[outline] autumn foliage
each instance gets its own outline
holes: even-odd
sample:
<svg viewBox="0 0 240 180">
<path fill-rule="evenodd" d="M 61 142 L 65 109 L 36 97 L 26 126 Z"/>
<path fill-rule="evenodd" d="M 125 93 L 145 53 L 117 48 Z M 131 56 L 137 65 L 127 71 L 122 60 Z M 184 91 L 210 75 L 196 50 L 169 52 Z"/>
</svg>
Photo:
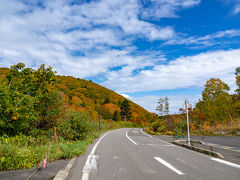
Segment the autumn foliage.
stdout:
<svg viewBox="0 0 240 180">
<path fill-rule="evenodd" d="M 128 110 L 131 111 L 127 114 L 132 114 L 132 116 L 127 115 L 127 121 L 130 121 L 136 124 L 143 124 L 151 119 L 152 114 L 131 101 L 127 100 L 122 96 L 112 91 L 93 82 L 69 76 L 56 76 L 56 72 L 52 71 L 52 67 L 46 67 L 42 65 L 37 69 L 27 68 L 23 63 L 18 63 L 17 65 L 13 65 L 10 69 L 4 68 L 0 68 L 0 135 L 5 134 L 12 135 L 20 133 L 27 134 L 37 130 L 47 130 L 56 126 L 69 128 L 66 132 L 70 131 L 69 127 L 73 127 L 69 123 L 76 123 L 76 116 L 83 117 L 90 122 L 98 121 L 100 115 L 102 119 L 118 121 L 123 120 L 120 115 L 122 110 L 120 109 L 123 102 L 127 102 L 129 105 Z M 72 137 L 81 137 L 72 131 Z M 74 114 L 74 112 L 80 112 L 80 114 Z M 65 122 L 69 122 L 67 126 Z"/>
<path fill-rule="evenodd" d="M 240 68 L 237 68 L 235 74 L 237 88 L 234 94 L 229 94 L 230 88 L 228 85 L 218 78 L 212 78 L 207 81 L 205 85 L 204 91 L 202 93 L 202 98 L 198 101 L 193 109 L 192 108 L 188 108 L 190 120 L 190 131 L 198 134 L 207 133 L 214 133 L 220 131 L 226 131 L 232 134 L 238 134 L 235 132 L 240 131 L 240 72 Z M 165 133 L 178 135 L 186 133 L 187 128 L 186 119 L 186 111 L 183 109 L 179 109 L 179 114 L 161 116 L 150 123 L 149 127 L 149 131 L 156 133 L 160 133 L 165 134 Z"/>
</svg>

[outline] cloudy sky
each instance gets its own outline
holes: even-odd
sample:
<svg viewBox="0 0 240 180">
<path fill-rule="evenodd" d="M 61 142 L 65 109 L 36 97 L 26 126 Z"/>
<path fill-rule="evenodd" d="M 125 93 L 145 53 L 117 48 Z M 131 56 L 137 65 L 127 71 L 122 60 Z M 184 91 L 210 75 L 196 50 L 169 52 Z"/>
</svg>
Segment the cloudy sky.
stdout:
<svg viewBox="0 0 240 180">
<path fill-rule="evenodd" d="M 230 85 L 232 93 L 235 87 L 234 71 L 236 67 L 240 66 L 240 0 L 91 0 L 0 0 L 0 67 L 8 67 L 19 62 L 23 62 L 29 67 L 37 68 L 42 64 L 52 65 L 59 75 L 68 75 L 94 81 L 125 96 L 144 107 L 148 110 L 154 112 L 157 100 L 161 97 L 169 96 L 171 113 L 178 112 L 186 97 L 192 104 L 196 103 L 200 97 L 206 81 L 211 78 L 220 78 Z"/>
</svg>

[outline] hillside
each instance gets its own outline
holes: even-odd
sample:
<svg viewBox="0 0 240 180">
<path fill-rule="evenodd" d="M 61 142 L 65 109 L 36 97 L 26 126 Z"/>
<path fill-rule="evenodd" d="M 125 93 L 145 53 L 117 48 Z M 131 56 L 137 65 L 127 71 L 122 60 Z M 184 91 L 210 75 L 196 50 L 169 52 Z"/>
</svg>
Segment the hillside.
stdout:
<svg viewBox="0 0 240 180">
<path fill-rule="evenodd" d="M 59 94 L 61 94 L 62 98 L 67 109 L 72 109 L 78 111 L 84 111 L 90 114 L 92 120 L 97 120 L 99 115 L 100 110 L 104 119 L 112 119 L 116 109 L 120 113 L 120 108 L 121 102 L 126 98 L 104 87 L 90 81 L 84 80 L 85 79 L 76 78 L 69 76 L 57 76 L 57 83 L 56 87 Z M 148 122 L 157 116 L 154 114 L 149 112 L 140 106 L 136 104 L 129 100 L 131 109 L 132 116 L 129 121 L 142 125 Z M 9 70 L 8 68 L 0 68 L 0 78 L 4 78 Z"/>
<path fill-rule="evenodd" d="M 56 76 L 51 67 L 46 67 L 42 65 L 37 69 L 27 68 L 24 63 L 19 63 L 9 68 L 0 68 L 0 160 L 0 171 L 5 170 L 27 168 L 33 167 L 40 163 L 47 154 L 49 161 L 76 157 L 84 153 L 88 145 L 92 143 L 101 133 L 117 128 L 128 127 L 145 126 L 157 116 L 154 114 L 150 113 L 138 105 L 128 100 L 122 96 L 110 90 L 95 83 L 81 79 L 68 76 Z M 101 117 L 101 124 L 99 124 L 99 117 Z"/>
</svg>

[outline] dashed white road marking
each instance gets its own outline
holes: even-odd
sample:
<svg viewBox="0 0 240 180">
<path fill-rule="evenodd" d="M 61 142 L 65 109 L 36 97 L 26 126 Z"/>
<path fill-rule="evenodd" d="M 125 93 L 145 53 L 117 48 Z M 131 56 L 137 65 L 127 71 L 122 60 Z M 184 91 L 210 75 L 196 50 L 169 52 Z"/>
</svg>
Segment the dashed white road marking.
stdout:
<svg viewBox="0 0 240 180">
<path fill-rule="evenodd" d="M 96 170 L 97 166 L 97 162 L 98 156 L 94 155 L 97 147 L 103 138 L 112 131 L 111 131 L 109 132 L 108 132 L 102 136 L 94 146 L 92 149 L 91 153 L 89 155 L 82 171 L 83 172 L 82 179 L 83 180 L 87 180 L 89 179 L 89 175 L 92 171 Z"/>
<path fill-rule="evenodd" d="M 138 145 L 136 142 L 131 139 L 128 135 L 129 130 L 127 131 L 126 132 L 126 136 L 130 141 L 136 145 Z"/>
<path fill-rule="evenodd" d="M 138 133 L 140 131 L 133 130 L 135 131 L 131 131 L 131 132 Z"/>
<path fill-rule="evenodd" d="M 220 159 L 216 158 L 209 158 L 212 160 L 225 164 L 236 168 L 240 169 L 240 165 L 230 162 Z"/>
<path fill-rule="evenodd" d="M 154 157 L 154 159 L 155 159 L 160 162 L 160 163 L 164 165 L 176 173 L 180 175 L 184 175 L 185 174 L 171 165 L 171 164 L 164 160 L 159 157 Z"/>
</svg>

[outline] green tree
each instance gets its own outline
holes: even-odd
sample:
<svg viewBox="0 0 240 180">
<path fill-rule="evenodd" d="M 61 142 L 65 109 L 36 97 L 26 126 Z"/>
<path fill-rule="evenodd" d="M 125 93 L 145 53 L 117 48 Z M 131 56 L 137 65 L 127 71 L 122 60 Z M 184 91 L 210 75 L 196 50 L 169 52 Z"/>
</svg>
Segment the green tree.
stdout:
<svg viewBox="0 0 240 180">
<path fill-rule="evenodd" d="M 169 114 L 169 102 L 167 101 L 169 101 L 168 97 L 165 97 L 164 102 L 164 113 L 165 115 Z"/>
<path fill-rule="evenodd" d="M 126 120 L 131 118 L 131 110 L 129 102 L 127 99 L 123 99 L 125 100 L 121 103 L 121 108 L 120 106 L 121 112 L 120 113 L 122 118 L 126 121 Z"/>
<path fill-rule="evenodd" d="M 10 70 L 6 76 L 7 80 L 1 83 L 0 88 L 1 103 L 0 104 L 1 108 L 0 119 L 1 119 L 0 126 L 4 132 L 1 133 L 6 133 L 7 128 L 8 134 L 27 133 L 31 129 L 39 127 L 45 129 L 50 127 L 55 124 L 55 120 L 60 111 L 60 102 L 61 96 L 56 93 L 51 86 L 55 84 L 56 81 L 55 72 L 53 72 L 51 67 L 46 68 L 42 64 L 39 69 L 35 70 L 29 68 L 25 68 L 25 65 L 23 63 L 19 63 L 16 65 L 11 66 Z"/>
<path fill-rule="evenodd" d="M 236 67 L 235 75 L 237 88 L 236 91 L 237 95 L 240 96 L 240 67 L 238 67 L 237 69 Z"/>
<path fill-rule="evenodd" d="M 106 104 L 110 103 L 110 100 L 108 96 L 104 101 L 103 105 L 104 104 Z"/>
<path fill-rule="evenodd" d="M 221 79 L 217 79 L 211 78 L 213 79 L 208 80 L 205 85 L 205 88 L 202 94 L 202 100 L 200 104 L 199 102 L 199 107 L 204 114 L 207 119 L 213 124 L 229 119 L 232 120 L 232 115 L 233 111 L 232 100 L 231 96 L 228 92 L 230 89 L 228 85 L 220 80 Z"/>
<path fill-rule="evenodd" d="M 156 108 L 156 109 L 161 117 L 162 114 L 163 116 L 164 106 L 164 100 L 161 98 L 160 98 L 157 103 L 158 104 Z"/>
<path fill-rule="evenodd" d="M 165 115 L 169 114 L 169 104 L 168 100 L 169 100 L 166 96 L 163 100 L 163 98 L 159 98 L 159 100 L 158 100 L 156 109 L 158 112 L 161 117 L 164 113 Z"/>
<path fill-rule="evenodd" d="M 234 103 L 234 109 L 236 113 L 236 114 L 240 115 L 240 67 L 238 67 L 237 69 L 236 67 L 235 76 L 237 88 L 235 91 L 237 93 L 233 95 Z"/>
<path fill-rule="evenodd" d="M 114 121 L 120 121 L 121 119 L 120 113 L 116 110 L 115 110 L 113 118 Z"/>
<path fill-rule="evenodd" d="M 38 115 L 36 111 L 34 109 L 35 104 L 39 102 L 36 98 L 29 95 L 23 94 L 18 91 L 15 91 L 8 86 L 5 85 L 7 84 L 0 83 L 0 134 L 9 134 L 7 135 L 16 134 L 21 132 L 23 133 L 27 133 L 33 125 L 35 127 L 35 123 L 38 119 Z"/>
</svg>

